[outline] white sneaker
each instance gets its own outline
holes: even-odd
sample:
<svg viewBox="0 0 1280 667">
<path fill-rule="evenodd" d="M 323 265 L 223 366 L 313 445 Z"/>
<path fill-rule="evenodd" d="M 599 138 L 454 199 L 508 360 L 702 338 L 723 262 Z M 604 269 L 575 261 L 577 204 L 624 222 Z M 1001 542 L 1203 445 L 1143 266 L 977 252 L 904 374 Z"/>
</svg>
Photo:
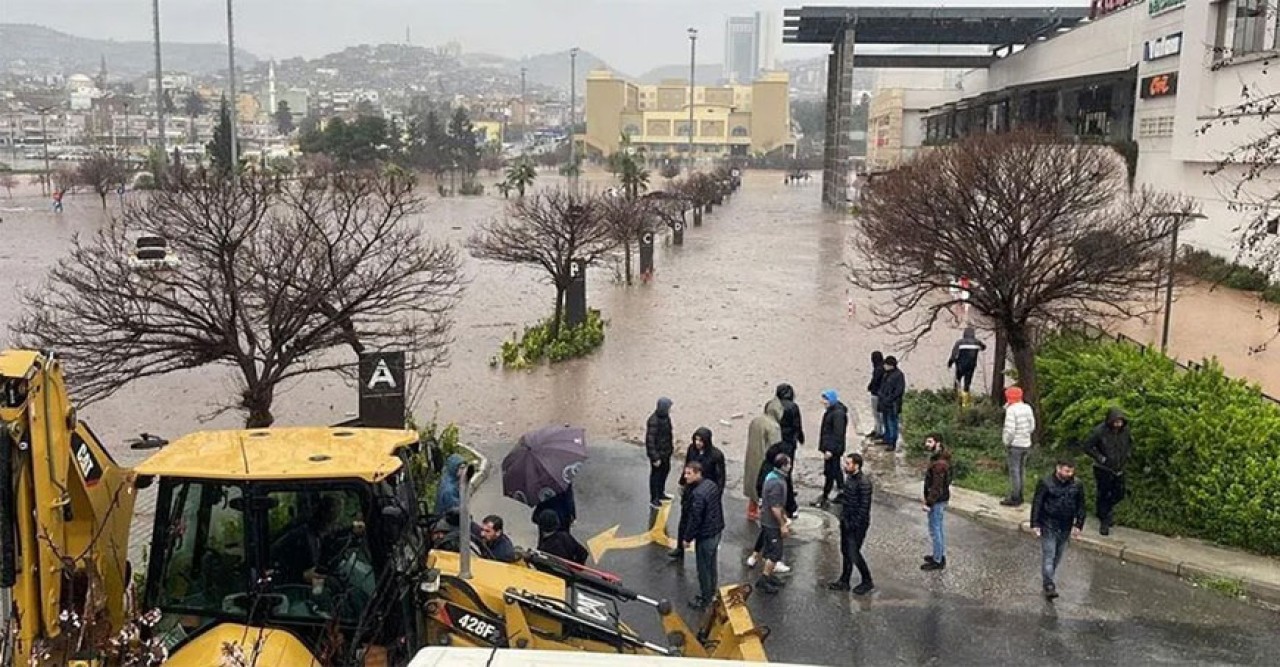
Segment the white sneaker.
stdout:
<svg viewBox="0 0 1280 667">
<path fill-rule="evenodd" d="M 751 568 L 755 567 L 758 563 L 757 555 L 753 554 L 749 555 L 745 562 L 747 567 Z"/>
<path fill-rule="evenodd" d="M 776 574 L 786 574 L 791 572 L 791 568 L 785 564 L 785 562 L 780 561 L 775 563 L 773 572 Z"/>
</svg>

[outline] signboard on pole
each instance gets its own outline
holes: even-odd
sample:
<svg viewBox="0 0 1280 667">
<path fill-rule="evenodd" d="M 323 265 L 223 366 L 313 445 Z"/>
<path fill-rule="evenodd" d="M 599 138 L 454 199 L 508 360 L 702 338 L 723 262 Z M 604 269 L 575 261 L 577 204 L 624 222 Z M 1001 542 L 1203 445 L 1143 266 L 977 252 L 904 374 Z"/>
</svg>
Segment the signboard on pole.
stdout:
<svg viewBox="0 0 1280 667">
<path fill-rule="evenodd" d="M 646 276 L 653 273 L 655 241 L 655 234 L 651 231 L 646 231 L 641 236 L 639 246 L 639 271 L 642 276 Z"/>
<path fill-rule="evenodd" d="M 568 327 L 578 326 L 586 322 L 587 316 L 586 293 L 586 262 L 580 259 L 575 259 L 570 261 L 570 275 L 571 281 L 566 293 L 565 316 Z"/>
<path fill-rule="evenodd" d="M 403 429 L 407 420 L 405 353 L 401 351 L 386 351 L 361 354 L 359 362 L 359 413 L 361 425 L 366 427 Z"/>
</svg>

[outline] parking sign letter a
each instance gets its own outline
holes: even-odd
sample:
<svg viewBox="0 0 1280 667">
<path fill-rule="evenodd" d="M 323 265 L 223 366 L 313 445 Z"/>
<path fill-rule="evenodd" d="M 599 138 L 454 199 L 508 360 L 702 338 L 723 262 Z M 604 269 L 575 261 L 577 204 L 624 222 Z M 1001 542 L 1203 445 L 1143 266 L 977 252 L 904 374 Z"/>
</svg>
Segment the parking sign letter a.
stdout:
<svg viewBox="0 0 1280 667">
<path fill-rule="evenodd" d="M 367 387 L 370 391 L 374 389 L 380 384 L 385 384 L 390 389 L 396 389 L 397 385 L 393 375 L 390 370 L 385 359 L 380 359 L 371 376 Z"/>
</svg>

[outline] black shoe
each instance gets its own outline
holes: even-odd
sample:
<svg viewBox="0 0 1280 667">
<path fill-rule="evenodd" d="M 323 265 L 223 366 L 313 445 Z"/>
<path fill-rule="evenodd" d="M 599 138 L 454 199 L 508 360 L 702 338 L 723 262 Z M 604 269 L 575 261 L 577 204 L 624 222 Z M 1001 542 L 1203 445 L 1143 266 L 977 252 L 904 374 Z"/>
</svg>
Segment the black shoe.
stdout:
<svg viewBox="0 0 1280 667">
<path fill-rule="evenodd" d="M 897 450 L 897 446 L 887 446 L 886 449 L 887 452 L 896 452 Z"/>
<path fill-rule="evenodd" d="M 1017 507 L 1022 504 L 1022 500 L 1019 498 L 1007 498 L 1000 501 L 1000 505 L 1008 507 Z"/>
<path fill-rule="evenodd" d="M 1106 523 L 1102 523 L 1099 530 L 1100 535 L 1104 536 L 1108 536 L 1110 533 L 1110 525 Z"/>
<path fill-rule="evenodd" d="M 666 554 L 673 560 L 683 560 L 685 553 L 683 549 L 676 547 Z"/>
<path fill-rule="evenodd" d="M 851 591 L 856 595 L 866 595 L 874 590 L 874 584 L 867 582 L 862 582 Z"/>
<path fill-rule="evenodd" d="M 827 497 L 824 496 L 810 503 L 811 507 L 822 509 L 826 509 L 829 505 L 830 501 Z"/>
<path fill-rule="evenodd" d="M 923 558 L 924 562 L 931 563 L 935 560 L 932 555 L 925 555 Z"/>
<path fill-rule="evenodd" d="M 945 557 L 942 561 L 936 561 L 931 559 L 927 562 L 921 565 L 920 569 L 924 571 L 936 571 L 945 569 L 946 565 Z"/>
<path fill-rule="evenodd" d="M 657 500 L 652 500 L 649 505 L 651 509 L 661 509 L 661 501 Z"/>
<path fill-rule="evenodd" d="M 829 583 L 825 586 L 828 590 L 839 591 L 844 591 L 846 592 L 850 590 L 850 584 L 845 581 L 841 581 L 837 580 Z"/>
<path fill-rule="evenodd" d="M 762 576 L 762 577 L 758 579 L 755 585 L 755 589 L 768 594 L 776 594 L 782 588 L 768 578 Z"/>
<path fill-rule="evenodd" d="M 786 582 L 780 578 L 777 574 L 772 574 L 765 577 L 774 587 L 781 588 L 786 586 Z"/>
<path fill-rule="evenodd" d="M 1045 598 L 1049 600 L 1052 600 L 1058 597 L 1058 593 L 1054 584 L 1046 584 L 1043 590 Z"/>
<path fill-rule="evenodd" d="M 700 595 L 689 600 L 688 605 L 692 608 L 696 610 L 703 610 L 707 608 L 708 604 Z"/>
<path fill-rule="evenodd" d="M 674 496 L 670 494 L 666 493 L 662 493 L 662 500 L 673 500 Z"/>
</svg>

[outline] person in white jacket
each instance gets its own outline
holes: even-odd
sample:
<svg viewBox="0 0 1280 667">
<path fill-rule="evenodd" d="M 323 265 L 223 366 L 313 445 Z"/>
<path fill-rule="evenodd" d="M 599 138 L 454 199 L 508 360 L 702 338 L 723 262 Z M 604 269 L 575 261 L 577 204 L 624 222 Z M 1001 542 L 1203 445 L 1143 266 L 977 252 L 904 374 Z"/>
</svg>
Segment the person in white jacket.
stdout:
<svg viewBox="0 0 1280 667">
<path fill-rule="evenodd" d="M 1032 443 L 1032 437 L 1036 427 L 1035 415 L 1032 407 L 1023 401 L 1023 390 L 1016 386 L 1005 389 L 1006 404 L 1002 438 L 1007 451 L 1007 461 L 1011 488 L 1009 496 L 1000 502 L 1002 506 L 1019 506 L 1023 503 L 1024 471 L 1026 462 Z"/>
</svg>

